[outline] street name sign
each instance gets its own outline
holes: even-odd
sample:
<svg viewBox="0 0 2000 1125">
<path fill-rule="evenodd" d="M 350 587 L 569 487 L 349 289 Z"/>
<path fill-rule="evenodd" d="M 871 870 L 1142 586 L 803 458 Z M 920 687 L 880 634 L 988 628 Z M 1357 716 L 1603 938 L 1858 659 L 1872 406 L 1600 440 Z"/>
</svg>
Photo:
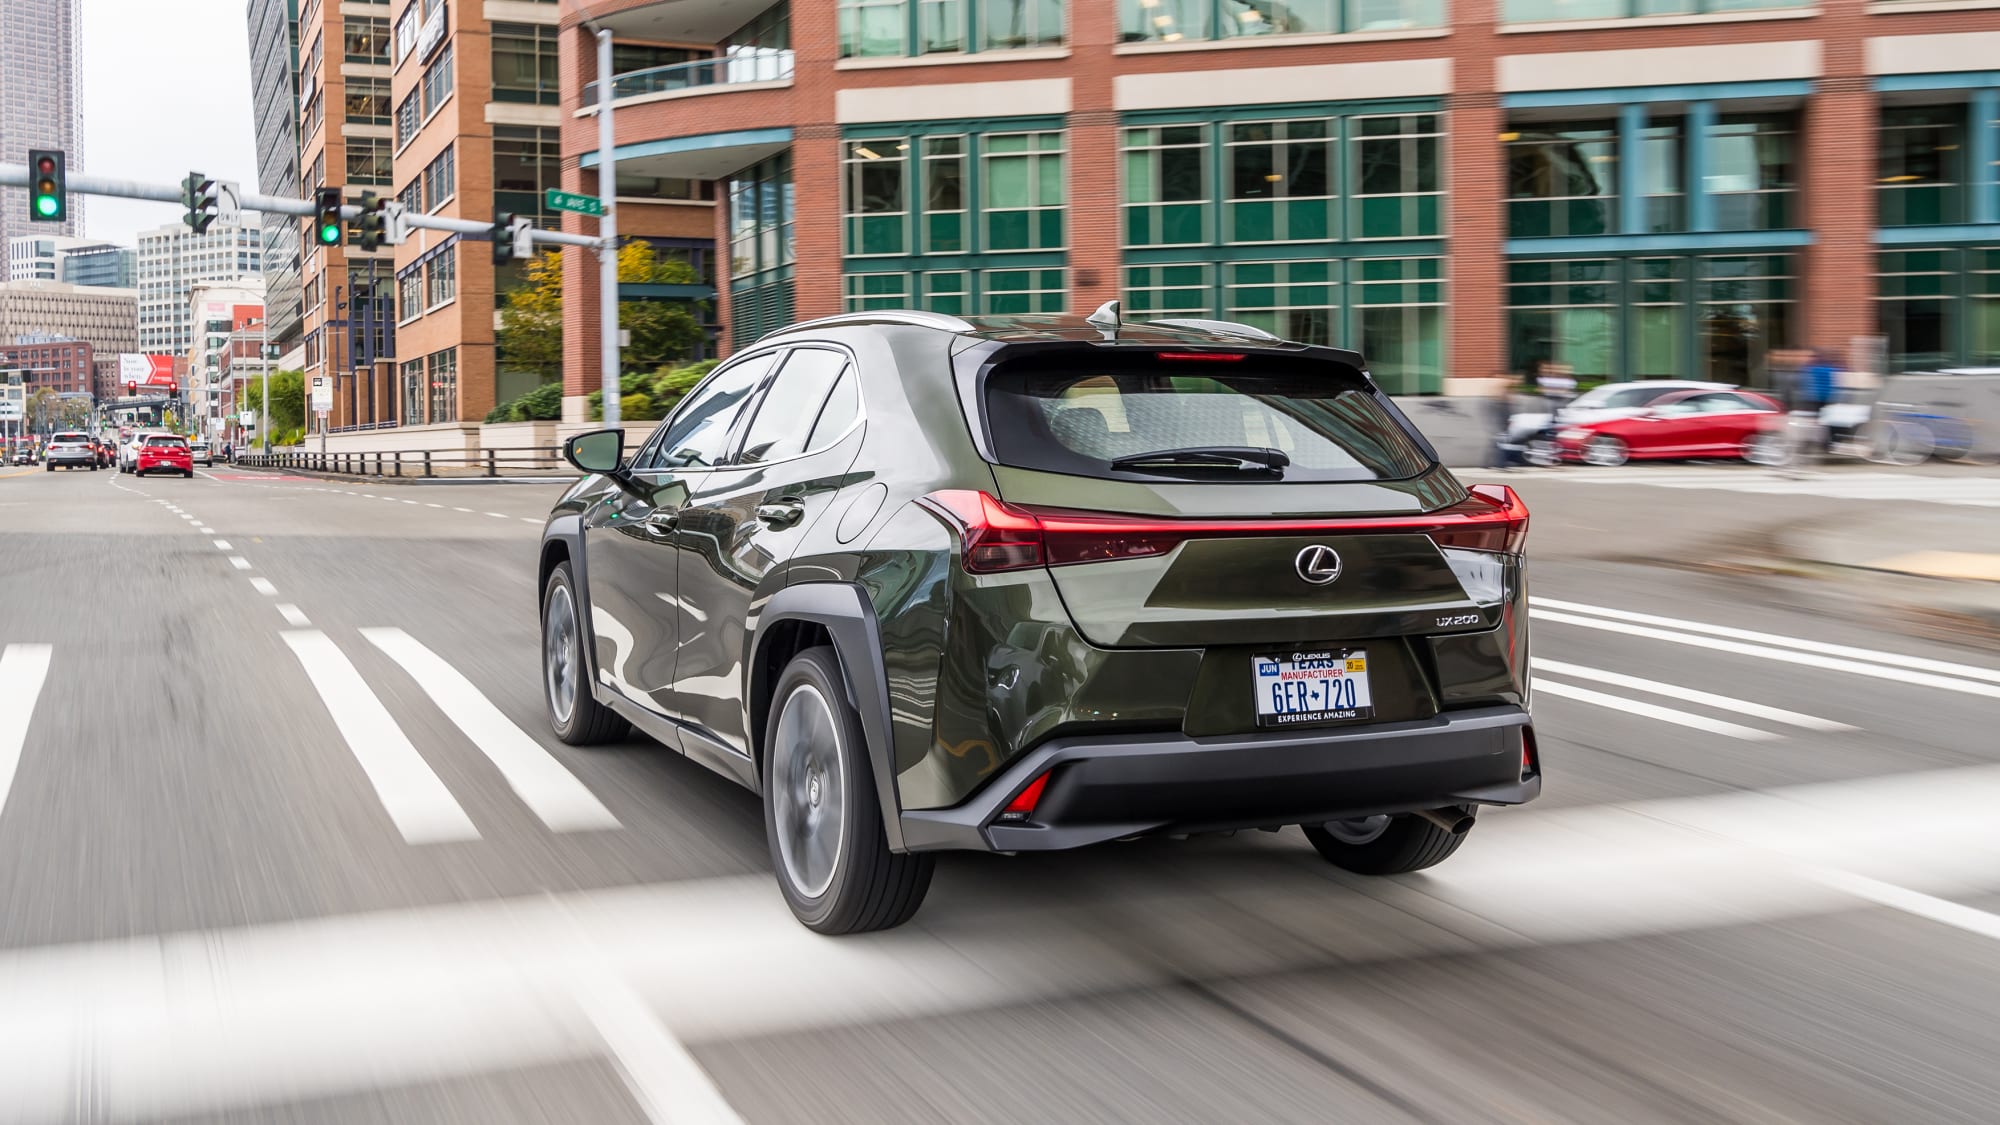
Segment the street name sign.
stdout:
<svg viewBox="0 0 2000 1125">
<path fill-rule="evenodd" d="M 555 210 L 567 211 L 589 216 L 601 216 L 603 212 L 603 204 L 600 198 L 550 188 L 545 190 L 545 199 L 548 207 Z"/>
</svg>

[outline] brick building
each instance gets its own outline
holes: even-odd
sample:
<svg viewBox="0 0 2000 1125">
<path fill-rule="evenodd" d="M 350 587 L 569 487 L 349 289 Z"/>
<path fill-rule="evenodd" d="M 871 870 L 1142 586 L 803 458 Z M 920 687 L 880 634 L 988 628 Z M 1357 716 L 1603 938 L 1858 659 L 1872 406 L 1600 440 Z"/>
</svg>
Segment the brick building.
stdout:
<svg viewBox="0 0 2000 1125">
<path fill-rule="evenodd" d="M 25 372 L 27 385 L 32 389 L 45 389 L 55 393 L 95 393 L 94 356 L 92 345 L 85 341 L 52 338 L 41 342 L 21 344 L 0 343 L 0 370 Z"/>
<path fill-rule="evenodd" d="M 1375 0 L 858 0 L 763 7 L 713 0 L 562 0 L 563 186 L 596 194 L 595 49 L 587 20 L 615 33 L 620 233 L 662 234 L 670 215 L 644 187 L 711 180 L 725 347 L 792 318 L 895 305 L 981 313 L 1083 311 L 1118 297 L 1132 316 L 1210 314 L 1251 322 L 1297 338 L 1363 347 L 1383 384 L 1401 393 L 1436 392 L 1447 375 L 1485 375 L 1549 357 L 1594 377 L 1696 376 L 1756 382 L 1773 347 L 1845 349 L 1856 335 L 1884 334 L 1894 368 L 2000 361 L 2000 8 L 1984 0 Z M 588 256 L 569 254 L 565 314 L 572 331 L 593 332 L 597 283 Z M 595 347 L 569 347 L 565 389 L 572 402 L 598 382 Z"/>
</svg>

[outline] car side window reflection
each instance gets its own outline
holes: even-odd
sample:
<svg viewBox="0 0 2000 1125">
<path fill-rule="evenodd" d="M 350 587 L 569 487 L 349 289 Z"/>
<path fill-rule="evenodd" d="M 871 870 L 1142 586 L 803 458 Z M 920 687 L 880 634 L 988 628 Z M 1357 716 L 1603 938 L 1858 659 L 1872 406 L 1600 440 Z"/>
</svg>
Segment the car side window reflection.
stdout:
<svg viewBox="0 0 2000 1125">
<path fill-rule="evenodd" d="M 776 353 L 752 357 L 720 370 L 687 397 L 661 427 L 662 431 L 649 446 L 642 470 L 670 470 L 680 468 L 705 468 L 721 463 L 728 451 L 728 441 L 736 416 L 776 361 Z"/>
<path fill-rule="evenodd" d="M 848 366 L 845 353 L 819 348 L 802 348 L 793 350 L 762 401 L 748 430 L 740 460 L 746 464 L 782 460 L 804 452 L 831 390 Z"/>
</svg>

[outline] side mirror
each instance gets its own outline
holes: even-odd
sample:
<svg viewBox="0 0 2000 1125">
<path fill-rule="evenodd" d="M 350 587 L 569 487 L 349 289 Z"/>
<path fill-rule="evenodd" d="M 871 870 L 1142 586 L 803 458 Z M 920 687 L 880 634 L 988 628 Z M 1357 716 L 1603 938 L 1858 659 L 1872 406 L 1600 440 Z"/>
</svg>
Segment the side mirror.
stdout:
<svg viewBox="0 0 2000 1125">
<path fill-rule="evenodd" d="M 605 429 L 576 435 L 566 441 L 563 448 L 564 458 L 583 472 L 595 474 L 616 474 L 623 466 L 623 429 Z"/>
</svg>

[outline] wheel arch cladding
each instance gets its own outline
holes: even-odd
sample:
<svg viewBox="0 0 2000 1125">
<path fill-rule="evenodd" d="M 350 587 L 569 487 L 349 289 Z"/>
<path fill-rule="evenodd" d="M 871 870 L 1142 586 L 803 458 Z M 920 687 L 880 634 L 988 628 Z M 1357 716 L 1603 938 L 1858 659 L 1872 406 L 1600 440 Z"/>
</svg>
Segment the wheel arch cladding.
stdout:
<svg viewBox="0 0 2000 1125">
<path fill-rule="evenodd" d="M 770 708 L 770 693 L 787 662 L 799 651 L 823 640 L 833 646 L 850 699 L 858 713 L 867 743 L 866 750 L 890 850 L 904 852 L 890 732 L 890 711 L 878 623 L 868 599 L 858 586 L 841 582 L 816 582 L 790 586 L 775 594 L 760 616 L 751 670 L 747 721 L 762 778 L 764 727 Z"/>
<path fill-rule="evenodd" d="M 548 527 L 540 547 L 535 595 L 538 627 L 540 626 L 550 577 L 558 565 L 567 562 L 570 570 L 578 619 L 579 642 L 578 651 L 584 666 L 584 687 L 597 699 L 597 675 L 595 642 L 588 605 L 587 581 L 582 543 L 582 522 L 579 516 L 571 514 L 557 517 Z"/>
</svg>

